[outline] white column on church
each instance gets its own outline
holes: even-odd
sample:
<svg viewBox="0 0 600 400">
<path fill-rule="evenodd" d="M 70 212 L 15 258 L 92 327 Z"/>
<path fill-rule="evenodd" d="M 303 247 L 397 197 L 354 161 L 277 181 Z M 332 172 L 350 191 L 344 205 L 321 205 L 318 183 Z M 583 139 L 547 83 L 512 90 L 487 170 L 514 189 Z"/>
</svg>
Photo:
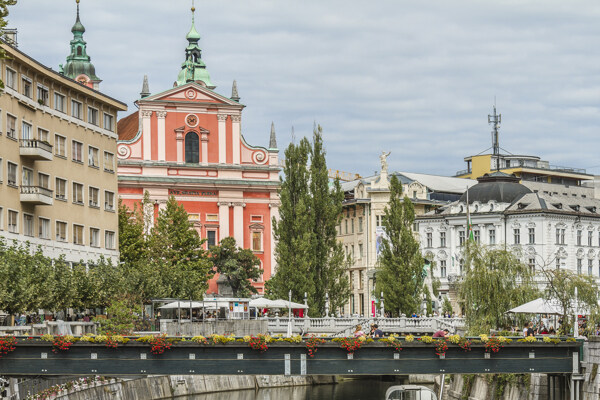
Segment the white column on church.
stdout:
<svg viewBox="0 0 600 400">
<path fill-rule="evenodd" d="M 166 148 L 165 143 L 166 139 L 165 120 L 167 113 L 166 111 L 156 111 L 157 118 L 157 122 L 158 133 L 157 131 L 158 139 L 157 147 L 158 149 L 158 161 L 166 161 Z"/>
<path fill-rule="evenodd" d="M 219 229 L 220 233 L 219 240 L 221 240 L 229 236 L 229 202 L 218 202 L 219 210 Z"/>
<path fill-rule="evenodd" d="M 241 115 L 232 115 L 232 144 L 233 152 L 232 150 L 233 158 L 233 164 L 240 164 L 241 135 Z"/>
<path fill-rule="evenodd" d="M 142 119 L 142 131 L 143 153 L 143 160 L 151 160 L 151 121 L 152 111 L 141 111 Z"/>
<path fill-rule="evenodd" d="M 201 164 L 206 165 L 208 164 L 208 137 L 207 133 L 203 132 L 202 131 L 201 138 Z"/>
<path fill-rule="evenodd" d="M 234 226 L 234 233 L 233 237 L 235 238 L 237 246 L 244 247 L 244 233 L 243 229 L 244 223 L 243 224 L 244 210 L 245 204 L 241 202 L 235 202 L 234 205 L 233 217 L 234 221 L 233 220 Z"/>
<path fill-rule="evenodd" d="M 218 129 L 219 157 L 218 161 L 221 165 L 226 163 L 226 151 L 227 147 L 226 138 L 226 126 L 227 114 L 217 114 L 218 122 Z"/>
<path fill-rule="evenodd" d="M 270 220 L 268 226 L 271 228 L 269 229 L 271 252 L 271 275 L 275 275 L 277 266 L 275 256 L 275 242 L 273 232 L 273 227 L 272 223 L 273 219 L 279 221 L 279 204 L 275 202 L 269 204 L 270 212 Z"/>
</svg>

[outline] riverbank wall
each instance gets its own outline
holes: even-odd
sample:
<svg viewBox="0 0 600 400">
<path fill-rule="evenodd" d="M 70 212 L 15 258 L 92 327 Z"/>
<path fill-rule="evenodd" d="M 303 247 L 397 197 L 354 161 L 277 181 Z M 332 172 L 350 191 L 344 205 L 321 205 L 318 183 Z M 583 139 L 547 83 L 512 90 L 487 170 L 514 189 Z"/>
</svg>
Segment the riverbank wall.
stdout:
<svg viewBox="0 0 600 400">
<path fill-rule="evenodd" d="M 232 399 L 237 396 L 233 393 L 245 390 L 256 390 L 266 388 L 271 388 L 328 384 L 333 384 L 337 382 L 335 376 L 279 376 L 275 375 L 261 376 L 238 376 L 216 375 L 205 376 L 195 375 L 173 375 L 169 376 L 151 376 L 138 379 L 124 380 L 112 380 L 107 383 L 97 383 L 58 393 L 52 400 L 162 400 L 171 399 L 184 400 L 189 396 L 209 393 L 226 392 L 232 392 Z M 18 393 L 16 398 L 26 398 L 26 393 Z"/>
</svg>

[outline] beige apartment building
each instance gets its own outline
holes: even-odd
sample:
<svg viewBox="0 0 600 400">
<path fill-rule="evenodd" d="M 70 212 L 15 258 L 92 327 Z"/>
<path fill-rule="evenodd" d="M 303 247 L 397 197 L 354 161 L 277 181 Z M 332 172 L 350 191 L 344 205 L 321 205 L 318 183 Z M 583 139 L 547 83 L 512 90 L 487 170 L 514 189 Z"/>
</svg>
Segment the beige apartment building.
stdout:
<svg viewBox="0 0 600 400">
<path fill-rule="evenodd" d="M 41 246 L 45 254 L 52 257 L 63 255 L 71 262 L 95 262 L 101 255 L 118 263 L 118 209 L 116 163 L 117 139 L 116 129 L 117 111 L 126 111 L 126 105 L 93 89 L 97 83 L 87 84 L 84 74 L 75 75 L 52 70 L 15 48 L 4 43 L 0 43 L 10 57 L 0 63 L 1 76 L 6 88 L 0 96 L 0 236 L 10 241 L 29 242 L 35 246 Z M 85 54 L 85 44 L 74 40 L 71 44 L 72 54 Z M 94 69 L 87 59 L 80 66 Z M 77 23 L 73 28 L 76 40 L 79 33 Z M 77 72 L 77 68 L 70 68 L 71 72 Z M 83 31 L 78 15 L 77 22 Z"/>
</svg>

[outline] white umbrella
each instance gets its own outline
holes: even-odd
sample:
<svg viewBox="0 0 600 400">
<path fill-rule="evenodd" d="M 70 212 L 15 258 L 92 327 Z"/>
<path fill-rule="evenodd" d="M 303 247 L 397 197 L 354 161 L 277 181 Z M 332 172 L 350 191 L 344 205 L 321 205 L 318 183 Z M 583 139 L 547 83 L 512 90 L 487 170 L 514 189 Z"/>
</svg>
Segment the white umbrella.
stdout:
<svg viewBox="0 0 600 400">
<path fill-rule="evenodd" d="M 200 308 L 203 306 L 202 302 L 179 301 L 175 301 L 157 308 L 162 309 L 177 309 L 179 308 L 183 309 L 196 308 Z"/>
<path fill-rule="evenodd" d="M 277 308 L 273 306 L 273 301 L 265 298 L 260 297 L 260 298 L 253 299 L 249 301 L 249 307 L 256 308 Z"/>
<path fill-rule="evenodd" d="M 539 298 L 519 306 L 507 311 L 507 313 L 534 314 L 548 314 L 561 315 L 562 313 L 559 306 L 543 298 Z"/>
<path fill-rule="evenodd" d="M 304 309 L 308 309 L 308 306 L 299 303 L 291 302 L 287 300 L 284 300 L 280 299 L 278 300 L 274 300 L 273 303 L 273 307 L 271 308 L 281 308 Z"/>
</svg>

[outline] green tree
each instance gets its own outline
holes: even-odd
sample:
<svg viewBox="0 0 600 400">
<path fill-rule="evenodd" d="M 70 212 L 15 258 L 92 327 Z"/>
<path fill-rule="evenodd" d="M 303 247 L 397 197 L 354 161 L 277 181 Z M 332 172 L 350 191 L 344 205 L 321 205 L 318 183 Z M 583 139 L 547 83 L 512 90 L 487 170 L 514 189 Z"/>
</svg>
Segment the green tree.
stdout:
<svg viewBox="0 0 600 400">
<path fill-rule="evenodd" d="M 169 197 L 165 209 L 160 212 L 150 238 L 150 260 L 153 265 L 163 265 L 165 269 L 161 269 L 164 284 L 168 287 L 170 297 L 201 299 L 208 288 L 207 280 L 213 275 L 212 265 L 206 251 L 202 249 L 203 241 L 198 235 L 189 221 L 187 213 L 182 205 L 178 204 L 173 195 Z"/>
<path fill-rule="evenodd" d="M 330 306 L 331 311 L 338 309 L 346 303 L 350 293 L 349 282 L 346 272 L 347 264 L 342 245 L 337 239 L 337 232 L 336 228 L 342 215 L 342 204 L 344 197 L 338 178 L 330 186 L 329 177 L 323 144 L 322 130 L 320 126 L 314 129 L 310 161 L 310 211 L 312 231 L 310 253 L 312 257 L 311 264 L 311 273 L 314 289 L 309 297 L 310 305 L 310 316 L 322 316 L 325 311 L 325 295 L 329 294 Z"/>
<path fill-rule="evenodd" d="M 259 266 L 261 261 L 248 249 L 243 249 L 236 246 L 236 240 L 232 237 L 226 237 L 220 241 L 220 245 L 214 246 L 210 249 L 211 260 L 218 273 L 224 276 L 232 290 L 234 297 L 248 297 L 253 293 L 257 293 L 257 290 L 252 286 L 251 281 L 256 282 L 260 276 L 261 272 Z"/>
<path fill-rule="evenodd" d="M 139 318 L 140 310 L 138 306 L 133 306 L 126 301 L 122 300 L 115 300 L 107 308 L 107 313 L 106 318 L 97 317 L 93 320 L 99 323 L 99 327 L 98 330 L 100 334 L 107 334 L 130 335 L 133 333 L 135 321 Z"/>
<path fill-rule="evenodd" d="M 120 258 L 121 262 L 129 266 L 141 262 L 147 261 L 148 252 L 144 227 L 144 218 L 142 212 L 135 203 L 133 209 L 130 209 L 119 200 L 118 213 L 119 242 Z"/>
<path fill-rule="evenodd" d="M 383 224 L 385 234 L 381 244 L 380 267 L 377 272 L 377 293 L 383 291 L 386 307 L 393 315 L 404 313 L 408 315 L 419 312 L 421 303 L 421 295 L 425 276 L 424 271 L 424 261 L 421 254 L 419 244 L 414 235 L 412 229 L 415 216 L 413 204 L 406 196 L 402 197 L 402 185 L 396 176 L 392 175 L 390 182 L 390 200 L 384 211 Z"/>
<path fill-rule="evenodd" d="M 9 246 L 4 238 L 0 238 L 0 280 L 2 283 L 0 286 L 0 309 L 1 309 L 12 315 L 26 310 L 27 306 L 27 297 L 28 283 L 21 269 L 24 260 L 28 252 L 28 248 L 15 244 Z"/>
<path fill-rule="evenodd" d="M 518 257 L 510 251 L 502 249 L 489 249 L 469 242 L 465 249 L 465 263 L 466 271 L 462 280 L 458 284 L 458 290 L 459 298 L 464 308 L 467 327 L 470 334 L 489 334 L 490 329 L 503 329 L 511 326 L 511 316 L 506 314 L 507 310 L 535 299 L 540 295 L 535 285 L 529 266 L 520 261 Z"/>
<path fill-rule="evenodd" d="M 571 330 L 575 312 L 588 315 L 588 327 L 594 327 L 599 320 L 598 317 L 599 312 L 598 301 L 598 286 L 592 276 L 577 274 L 571 271 L 564 269 L 543 268 L 542 272 L 546 279 L 547 283 L 545 293 L 547 299 L 556 301 L 559 305 L 562 313 L 562 323 L 559 329 L 559 334 L 568 334 Z M 577 296 L 574 295 L 577 288 Z"/>
<path fill-rule="evenodd" d="M 310 149 L 310 145 L 307 139 L 303 138 L 298 144 L 291 143 L 285 151 L 285 159 L 279 194 L 281 204 L 279 210 L 280 220 L 273 219 L 273 234 L 276 242 L 275 251 L 275 256 L 277 264 L 277 271 L 266 284 L 266 290 L 269 297 L 288 299 L 288 292 L 292 290 L 292 300 L 298 302 L 303 300 L 305 291 L 312 298 L 315 293 L 311 275 L 311 239 L 313 234 L 309 209 L 311 201 L 308 187 L 309 175 L 307 166 Z"/>
</svg>

